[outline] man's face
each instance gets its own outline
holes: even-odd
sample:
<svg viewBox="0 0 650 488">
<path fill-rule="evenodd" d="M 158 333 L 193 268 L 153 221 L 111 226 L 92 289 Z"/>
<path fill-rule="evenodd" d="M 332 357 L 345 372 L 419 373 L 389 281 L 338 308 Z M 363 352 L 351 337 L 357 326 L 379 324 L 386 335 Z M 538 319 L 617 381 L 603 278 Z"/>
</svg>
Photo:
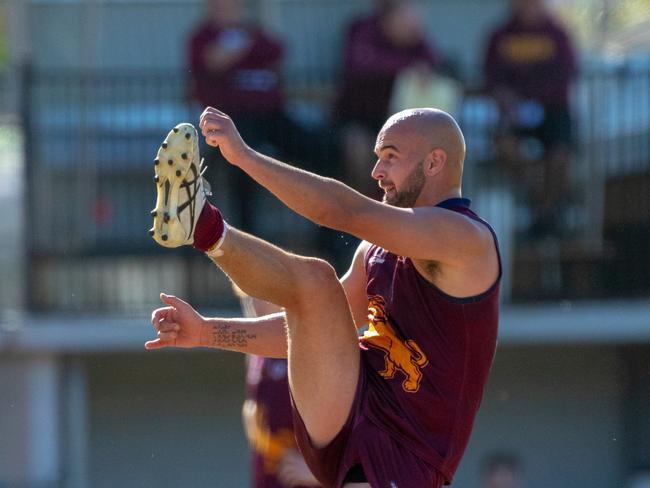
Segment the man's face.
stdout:
<svg viewBox="0 0 650 488">
<path fill-rule="evenodd" d="M 485 484 L 485 488 L 518 488 L 519 485 L 516 474 L 510 467 L 501 466 L 496 468 L 488 477 Z"/>
<path fill-rule="evenodd" d="M 424 161 L 423 155 L 417 153 L 417 141 L 405 130 L 394 126 L 387 129 L 383 129 L 379 134 L 375 148 L 378 159 L 371 176 L 377 180 L 380 187 L 384 192 L 383 202 L 396 207 L 409 208 L 414 207 L 424 187 L 426 180 L 423 167 Z"/>
<path fill-rule="evenodd" d="M 240 0 L 206 0 L 206 7 L 207 13 L 211 20 L 219 24 L 224 24 L 233 23 L 239 21 L 241 10 Z"/>
<path fill-rule="evenodd" d="M 530 24 L 534 24 L 544 17 L 545 9 L 543 0 L 512 0 L 512 9 L 516 17 L 525 23 Z"/>
<path fill-rule="evenodd" d="M 382 22 L 384 33 L 391 43 L 398 47 L 410 47 L 416 45 L 424 40 L 424 27 L 422 21 L 422 15 L 414 4 L 408 3 L 400 3 L 391 9 Z"/>
</svg>

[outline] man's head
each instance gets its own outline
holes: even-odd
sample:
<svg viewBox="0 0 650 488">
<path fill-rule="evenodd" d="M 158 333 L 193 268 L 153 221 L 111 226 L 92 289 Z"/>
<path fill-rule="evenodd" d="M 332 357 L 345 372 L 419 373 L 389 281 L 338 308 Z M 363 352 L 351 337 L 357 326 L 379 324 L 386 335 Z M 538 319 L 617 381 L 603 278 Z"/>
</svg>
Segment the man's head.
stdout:
<svg viewBox="0 0 650 488">
<path fill-rule="evenodd" d="M 459 126 L 453 118 L 444 111 L 428 108 L 403 110 L 389 118 L 378 134 L 375 149 L 378 159 L 371 176 L 378 181 L 379 185 L 385 192 L 383 200 L 387 204 L 407 208 L 438 203 L 442 199 L 460 195 L 461 183 L 465 153 L 465 141 Z"/>
<path fill-rule="evenodd" d="M 483 488 L 519 488 L 520 484 L 521 466 L 519 461 L 515 456 L 505 453 L 497 453 L 488 457 L 483 464 L 482 470 Z"/>
<path fill-rule="evenodd" d="M 391 8 L 392 5 L 398 1 L 399 0 L 374 0 L 373 3 L 373 8 L 375 12 L 381 16 L 385 14 L 386 11 Z"/>
<path fill-rule="evenodd" d="M 241 0 L 205 0 L 205 10 L 207 18 L 213 23 L 217 25 L 227 25 L 236 24 L 241 21 Z"/>
<path fill-rule="evenodd" d="M 395 0 L 385 3 L 381 11 L 381 25 L 385 36 L 394 46 L 402 48 L 408 48 L 417 45 L 425 38 L 424 27 L 422 20 L 422 15 L 417 6 L 410 0 Z"/>
<path fill-rule="evenodd" d="M 511 0 L 512 10 L 513 14 L 518 20 L 526 25 L 535 25 L 541 22 L 546 17 L 547 13 L 544 0 Z"/>
</svg>

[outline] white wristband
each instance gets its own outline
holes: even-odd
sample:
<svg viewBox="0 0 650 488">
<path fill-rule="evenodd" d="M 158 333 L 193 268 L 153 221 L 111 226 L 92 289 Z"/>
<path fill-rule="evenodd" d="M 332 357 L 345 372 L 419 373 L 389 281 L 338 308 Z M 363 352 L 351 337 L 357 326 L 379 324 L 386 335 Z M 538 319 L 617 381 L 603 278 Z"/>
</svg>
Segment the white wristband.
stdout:
<svg viewBox="0 0 650 488">
<path fill-rule="evenodd" d="M 207 251 L 206 250 L 206 255 L 211 258 L 216 258 L 224 255 L 224 251 L 221 250 L 221 247 L 225 239 L 228 232 L 229 227 L 224 219 L 223 223 L 224 225 L 222 235 L 218 241 Z"/>
</svg>

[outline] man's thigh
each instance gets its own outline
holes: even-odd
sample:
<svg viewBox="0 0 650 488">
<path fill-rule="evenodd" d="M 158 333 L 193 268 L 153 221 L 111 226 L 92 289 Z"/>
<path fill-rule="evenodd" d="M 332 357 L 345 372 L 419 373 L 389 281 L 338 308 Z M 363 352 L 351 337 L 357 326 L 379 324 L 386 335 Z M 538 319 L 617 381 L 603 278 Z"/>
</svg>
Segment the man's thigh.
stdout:
<svg viewBox="0 0 650 488">
<path fill-rule="evenodd" d="M 359 373 L 360 354 L 357 334 L 345 293 L 334 273 L 325 268 L 316 270 L 315 286 L 310 295 L 310 299 L 291 309 L 287 308 L 289 381 L 295 405 L 304 423 L 313 445 L 319 447 L 328 444 L 342 428 L 348 418 L 356 392 Z"/>
</svg>

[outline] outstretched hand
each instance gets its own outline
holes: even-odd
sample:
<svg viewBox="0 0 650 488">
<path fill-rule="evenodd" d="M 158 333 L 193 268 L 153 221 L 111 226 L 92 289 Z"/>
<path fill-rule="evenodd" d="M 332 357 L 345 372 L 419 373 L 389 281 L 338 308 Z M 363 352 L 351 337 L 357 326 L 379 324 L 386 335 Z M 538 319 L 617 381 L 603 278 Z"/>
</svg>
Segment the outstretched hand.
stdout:
<svg viewBox="0 0 650 488">
<path fill-rule="evenodd" d="M 214 147 L 219 147 L 224 158 L 232 164 L 237 165 L 250 149 L 242 139 L 231 118 L 226 114 L 213 107 L 207 107 L 201 115 L 199 126 L 205 139 L 207 144 Z"/>
<path fill-rule="evenodd" d="M 201 333 L 203 329 L 204 318 L 186 302 L 174 296 L 168 295 L 161 293 L 160 295 L 161 301 L 168 306 L 157 309 L 152 312 L 151 322 L 157 332 L 157 339 L 145 342 L 145 349 L 152 350 L 167 347 L 175 347 L 186 348 L 199 347 L 203 345 L 201 341 Z"/>
</svg>

